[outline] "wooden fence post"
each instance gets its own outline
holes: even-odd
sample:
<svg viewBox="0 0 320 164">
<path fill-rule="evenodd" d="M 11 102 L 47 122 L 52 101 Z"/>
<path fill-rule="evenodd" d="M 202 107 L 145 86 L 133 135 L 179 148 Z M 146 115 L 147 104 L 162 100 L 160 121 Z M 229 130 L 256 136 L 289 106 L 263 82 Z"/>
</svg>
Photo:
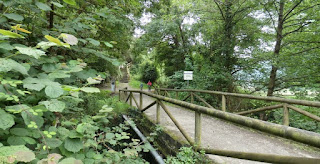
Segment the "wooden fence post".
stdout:
<svg viewBox="0 0 320 164">
<path fill-rule="evenodd" d="M 195 114 L 195 145 L 196 149 L 201 147 L 201 113 L 196 111 Z M 194 103 L 194 96 L 193 92 L 190 93 L 191 97 L 191 103 Z"/>
<path fill-rule="evenodd" d="M 160 124 L 160 107 L 159 100 L 157 100 L 156 113 L 156 123 L 159 124 Z"/>
<path fill-rule="evenodd" d="M 283 125 L 288 126 L 289 126 L 289 110 L 286 103 L 285 105 L 284 103 L 283 108 Z"/>
<path fill-rule="evenodd" d="M 222 95 L 222 111 L 224 111 L 225 113 L 226 109 L 226 99 L 225 95 Z"/>
<path fill-rule="evenodd" d="M 144 109 L 143 108 L 143 97 L 141 91 L 140 93 L 140 110 Z"/>
<path fill-rule="evenodd" d="M 131 108 L 132 106 L 132 95 L 133 97 L 132 92 L 130 92 L 129 96 L 130 98 L 130 102 L 129 100 L 130 103 Z"/>
</svg>

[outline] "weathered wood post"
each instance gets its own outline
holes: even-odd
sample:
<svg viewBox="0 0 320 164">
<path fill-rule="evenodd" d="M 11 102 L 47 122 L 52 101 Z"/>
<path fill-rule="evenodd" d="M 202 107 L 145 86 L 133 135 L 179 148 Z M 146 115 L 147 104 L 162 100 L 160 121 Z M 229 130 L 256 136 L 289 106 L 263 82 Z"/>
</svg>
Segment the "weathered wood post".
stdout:
<svg viewBox="0 0 320 164">
<path fill-rule="evenodd" d="M 132 96 L 133 96 L 131 91 L 129 95 L 130 99 L 130 106 L 132 106 Z"/>
<path fill-rule="evenodd" d="M 195 114 L 195 146 L 196 148 L 200 148 L 201 146 L 201 113 L 196 111 Z M 194 103 L 194 96 L 193 92 L 190 93 L 191 97 L 191 103 Z"/>
<path fill-rule="evenodd" d="M 156 123 L 159 124 L 160 124 L 160 106 L 158 98 L 157 100 L 156 113 Z"/>
<path fill-rule="evenodd" d="M 174 98 L 178 99 L 178 91 L 176 91 L 176 97 Z"/>
<path fill-rule="evenodd" d="M 283 105 L 283 125 L 288 126 L 289 126 L 289 110 L 286 103 Z"/>
<path fill-rule="evenodd" d="M 226 99 L 225 95 L 222 95 L 222 111 L 224 111 L 225 113 L 226 109 Z"/>
<path fill-rule="evenodd" d="M 144 109 L 143 108 L 143 99 L 142 92 L 140 92 L 140 110 Z"/>
</svg>

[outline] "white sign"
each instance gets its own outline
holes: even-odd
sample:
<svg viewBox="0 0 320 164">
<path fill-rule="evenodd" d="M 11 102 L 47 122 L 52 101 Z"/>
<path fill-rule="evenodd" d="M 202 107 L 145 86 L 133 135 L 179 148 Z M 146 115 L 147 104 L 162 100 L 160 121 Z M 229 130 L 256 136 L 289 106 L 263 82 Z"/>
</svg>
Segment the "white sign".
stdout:
<svg viewBox="0 0 320 164">
<path fill-rule="evenodd" d="M 193 80 L 193 71 L 184 71 L 184 80 Z"/>
</svg>

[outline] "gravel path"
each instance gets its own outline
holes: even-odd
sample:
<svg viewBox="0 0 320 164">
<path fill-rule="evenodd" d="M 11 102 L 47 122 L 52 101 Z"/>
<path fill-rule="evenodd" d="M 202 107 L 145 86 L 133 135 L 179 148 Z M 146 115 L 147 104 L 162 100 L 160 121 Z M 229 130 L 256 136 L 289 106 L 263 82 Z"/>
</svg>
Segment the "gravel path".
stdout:
<svg viewBox="0 0 320 164">
<path fill-rule="evenodd" d="M 316 157 L 320 158 L 320 149 L 312 147 L 279 137 L 238 125 L 216 118 L 205 116 L 207 115 L 202 115 L 202 138 L 201 143 L 202 147 L 208 147 L 217 149 L 239 151 L 245 152 L 262 153 L 291 156 L 300 157 Z M 165 104 L 171 113 L 187 132 L 190 137 L 194 138 L 194 131 L 195 127 L 194 118 L 195 112 L 184 109 L 175 107 L 177 106 Z M 160 124 L 183 140 L 185 140 L 181 133 L 164 111 L 165 110 L 161 110 Z M 246 164 L 263 163 L 259 162 L 250 161 L 212 155 L 208 156 L 218 163 Z M 155 105 L 144 112 L 151 120 L 156 120 L 156 105 Z M 153 102 L 154 99 L 144 95 L 143 100 L 143 107 L 145 107 Z M 135 98 L 139 103 L 139 94 L 134 94 Z M 119 88 L 123 88 L 129 85 L 126 84 L 120 84 Z M 135 105 L 134 100 L 133 103 Z"/>
</svg>

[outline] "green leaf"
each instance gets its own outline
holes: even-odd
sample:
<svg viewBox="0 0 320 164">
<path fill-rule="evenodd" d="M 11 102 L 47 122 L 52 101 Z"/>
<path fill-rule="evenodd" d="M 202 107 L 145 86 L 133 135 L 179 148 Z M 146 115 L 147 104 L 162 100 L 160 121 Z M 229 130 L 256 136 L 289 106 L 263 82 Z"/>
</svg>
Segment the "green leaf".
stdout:
<svg viewBox="0 0 320 164">
<path fill-rule="evenodd" d="M 0 147 L 0 157 L 8 157 L 13 156 L 17 157 L 14 159 L 19 162 L 30 162 L 35 159 L 35 154 L 30 150 L 26 147 L 22 145 L 18 145 L 20 146 L 6 146 Z"/>
<path fill-rule="evenodd" d="M 27 129 L 23 128 L 11 128 L 10 131 L 11 134 L 18 136 L 28 136 L 29 135 L 29 131 Z"/>
<path fill-rule="evenodd" d="M 43 101 L 38 104 L 40 104 L 45 105 L 48 110 L 54 112 L 61 112 L 63 111 L 65 107 L 65 103 L 61 101 L 55 100 L 57 99 L 53 99 L 49 101 Z"/>
<path fill-rule="evenodd" d="M 29 110 L 30 108 L 30 107 L 24 104 L 19 104 L 21 105 L 6 106 L 6 110 L 14 113 L 20 113 L 24 110 Z"/>
<path fill-rule="evenodd" d="M 97 93 L 101 91 L 97 88 L 91 87 L 83 87 L 81 88 L 80 89 L 80 90 L 85 92 L 88 93 Z"/>
<path fill-rule="evenodd" d="M 53 72 L 48 75 L 48 76 L 50 79 L 63 78 L 69 78 L 70 76 L 70 74 L 66 74 L 65 72 L 61 71 L 57 72 Z"/>
<path fill-rule="evenodd" d="M 64 2 L 70 5 L 76 6 L 77 5 L 75 0 L 63 0 Z"/>
<path fill-rule="evenodd" d="M 17 62 L 11 59 L 0 58 L 0 72 L 8 72 L 12 70 L 16 71 L 22 73 L 20 74 L 28 75 L 28 70 L 24 66 Z"/>
<path fill-rule="evenodd" d="M 59 147 L 62 143 L 62 141 L 56 138 L 47 138 L 46 141 L 48 146 L 52 148 L 54 148 Z"/>
<path fill-rule="evenodd" d="M 0 43 L 0 48 L 3 49 L 8 50 L 9 51 L 14 49 L 15 48 L 8 43 L 9 42 L 3 42 L 5 43 Z"/>
<path fill-rule="evenodd" d="M 83 148 L 83 144 L 81 140 L 79 139 L 75 139 L 67 138 L 65 141 L 64 147 L 67 149 L 65 150 L 67 150 L 74 153 L 78 152 Z"/>
<path fill-rule="evenodd" d="M 100 44 L 100 42 L 96 40 L 91 38 L 87 38 L 88 41 L 92 44 L 96 46 L 99 46 Z"/>
<path fill-rule="evenodd" d="M 64 159 L 60 162 L 57 164 L 83 164 L 81 160 L 78 160 L 72 157 L 71 157 Z"/>
<path fill-rule="evenodd" d="M 14 120 L 13 115 L 6 113 L 4 110 L 0 109 L 0 129 L 6 130 L 6 129 L 11 127 L 15 124 Z"/>
<path fill-rule="evenodd" d="M 33 138 L 29 137 L 22 137 L 24 141 L 28 144 L 31 144 L 32 145 L 37 143 Z"/>
<path fill-rule="evenodd" d="M 36 47 L 39 48 L 43 49 L 44 50 L 45 50 L 53 46 L 59 46 L 55 43 L 53 42 L 46 42 L 42 41 L 38 43 Z"/>
<path fill-rule="evenodd" d="M 112 48 L 114 46 L 108 42 L 105 41 L 104 44 L 108 47 Z"/>
<path fill-rule="evenodd" d="M 25 145 L 26 143 L 26 142 L 22 137 L 16 136 L 10 136 L 7 140 L 8 144 L 13 145 Z"/>
<path fill-rule="evenodd" d="M 31 115 L 25 111 L 24 111 L 20 113 L 22 114 L 21 115 L 24 120 L 25 124 L 28 125 L 32 123 L 30 122 L 35 122 L 39 129 L 40 128 L 43 126 L 44 122 L 43 118 L 40 116 Z"/>
<path fill-rule="evenodd" d="M 31 56 L 37 59 L 41 56 L 45 55 L 45 52 L 37 49 L 36 48 L 26 47 L 20 47 L 16 46 L 15 48 L 22 54 L 24 54 L 30 56 Z"/>
<path fill-rule="evenodd" d="M 60 85 L 60 83 L 54 82 L 49 79 L 35 78 L 31 78 L 29 77 L 23 80 L 23 87 L 28 89 L 33 90 L 39 91 L 45 87 L 45 86 L 49 86 L 53 85 L 58 86 Z"/>
<path fill-rule="evenodd" d="M 51 42 L 56 44 L 60 46 L 63 46 L 63 44 L 60 40 L 49 35 L 45 35 L 45 38 Z"/>
<path fill-rule="evenodd" d="M 47 11 L 51 11 L 51 7 L 46 4 L 45 4 L 41 2 L 36 2 L 36 6 L 42 10 Z"/>
<path fill-rule="evenodd" d="M 21 35 L 13 32 L 1 29 L 0 30 L 0 34 L 7 36 L 11 38 L 23 38 L 25 37 Z"/>
<path fill-rule="evenodd" d="M 65 7 L 59 3 L 55 2 L 51 2 L 51 3 L 60 8 L 63 7 Z"/>
<path fill-rule="evenodd" d="M 5 16 L 9 19 L 11 19 L 17 21 L 21 21 L 25 18 L 24 17 L 18 14 L 13 13 L 9 13 L 7 14 L 2 14 Z"/>
<path fill-rule="evenodd" d="M 48 85 L 45 89 L 45 92 L 48 97 L 52 98 L 56 98 L 62 95 L 63 93 L 63 88 L 62 90 L 61 86 L 51 85 L 49 87 Z"/>
</svg>

